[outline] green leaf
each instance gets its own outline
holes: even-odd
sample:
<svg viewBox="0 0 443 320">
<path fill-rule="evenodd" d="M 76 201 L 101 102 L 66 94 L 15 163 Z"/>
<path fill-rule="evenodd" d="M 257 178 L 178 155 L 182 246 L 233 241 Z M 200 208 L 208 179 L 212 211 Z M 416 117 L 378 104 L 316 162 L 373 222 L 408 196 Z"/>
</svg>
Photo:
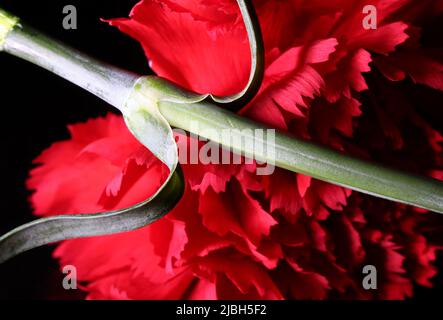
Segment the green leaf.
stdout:
<svg viewBox="0 0 443 320">
<path fill-rule="evenodd" d="M 152 223 L 159 219 L 172 210 L 179 201 L 184 191 L 184 181 L 181 169 L 178 166 L 166 183 L 162 187 L 158 192 L 143 202 L 125 209 L 98 214 L 66 215 L 56 216 L 37 220 L 21 226 L 0 237 L 0 263 L 28 250 L 47 244 L 67 239 L 104 235 L 128 231 L 140 228 Z"/>
<path fill-rule="evenodd" d="M 238 93 L 227 96 L 219 96 L 212 94 L 201 95 L 202 100 L 208 98 L 219 104 L 223 104 L 223 108 L 233 111 L 237 111 L 243 107 L 255 97 L 259 90 L 263 80 L 264 74 L 264 66 L 265 62 L 264 53 L 264 46 L 261 28 L 259 22 L 254 6 L 251 1 L 245 0 L 237 0 L 244 23 L 247 31 L 250 48 L 251 59 L 251 63 L 249 79 L 247 85 Z M 218 63 L 215 60 L 214 63 Z"/>
<path fill-rule="evenodd" d="M 264 47 L 262 34 L 259 22 L 252 1 L 244 0 L 237 0 L 248 35 L 251 57 L 251 63 L 250 76 L 247 84 L 241 92 L 230 96 L 220 96 L 210 95 L 215 102 L 225 104 L 229 104 L 227 107 L 233 111 L 246 105 L 258 92 L 261 86 L 264 74 Z"/>
<path fill-rule="evenodd" d="M 135 137 L 169 168 L 169 176 L 156 193 L 148 199 L 136 205 L 120 210 L 97 214 L 61 215 L 37 220 L 19 227 L 0 237 L 0 264 L 16 255 L 39 246 L 67 239 L 104 235 L 132 230 L 143 227 L 159 219 L 172 210 L 181 198 L 184 191 L 184 181 L 182 172 L 178 164 L 178 153 L 172 129 L 158 109 L 158 104 L 160 100 L 184 103 L 202 100 L 201 96 L 184 92 L 163 79 L 155 77 L 141 77 L 136 82 L 124 105 L 120 107 L 128 127 Z"/>
</svg>

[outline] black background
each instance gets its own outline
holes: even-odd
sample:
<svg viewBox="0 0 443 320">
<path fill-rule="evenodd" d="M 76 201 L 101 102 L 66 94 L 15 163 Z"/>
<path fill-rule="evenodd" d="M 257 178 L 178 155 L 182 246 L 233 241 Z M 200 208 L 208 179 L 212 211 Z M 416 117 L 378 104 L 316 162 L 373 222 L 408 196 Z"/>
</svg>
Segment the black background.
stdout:
<svg viewBox="0 0 443 320">
<path fill-rule="evenodd" d="M 33 159 L 54 142 L 68 137 L 66 124 L 78 122 L 112 111 L 111 107 L 79 88 L 37 67 L 0 52 L 0 106 L 1 114 L 0 137 L 2 154 L 0 158 L 1 180 L 1 190 L 0 235 L 17 226 L 33 219 L 27 198 L 29 194 L 24 185 Z M 137 0 L 48 0 L 42 1 L 0 0 L 0 7 L 12 12 L 28 23 L 54 37 L 100 59 L 141 74 L 150 73 L 147 61 L 138 43 L 98 19 L 100 18 L 126 17 Z M 79 290 L 63 290 L 62 285 L 63 274 L 59 270 L 58 264 L 51 257 L 52 247 L 46 246 L 21 255 L 0 266 L 0 299 L 81 299 L 85 295 Z M 435 288 L 431 289 L 420 288 L 415 291 L 414 299 L 423 300 L 442 297 L 443 289 L 443 278 L 440 274 L 435 281 Z M 62 26 L 63 15 L 62 8 L 69 4 L 75 5 L 78 11 L 78 30 L 65 30 Z M 426 117 L 441 128 L 443 124 L 443 116 L 430 113 Z M 440 271 L 443 269 L 440 258 Z"/>
<path fill-rule="evenodd" d="M 2 149 L 1 164 L 1 202 L 3 206 L 0 215 L 0 233 L 2 234 L 17 226 L 33 219 L 28 201 L 29 194 L 24 185 L 33 159 L 56 140 L 68 138 L 67 124 L 74 123 L 112 111 L 111 107 L 83 90 L 33 65 L 0 52 L 0 69 L 1 115 L 0 136 Z M 0 6 L 20 17 L 29 24 L 93 56 L 121 67 L 142 74 L 149 73 L 148 63 L 138 43 L 102 21 L 99 18 L 127 17 L 136 1 L 108 0 L 80 0 L 76 1 L 50 0 L 38 1 L 0 0 Z M 69 299 L 82 298 L 83 294 L 78 290 L 63 290 L 62 285 L 63 276 L 55 260 L 50 259 L 52 248 L 47 246 L 22 255 L 0 266 L 0 298 L 60 298 Z M 69 4 L 75 5 L 78 12 L 78 30 L 65 30 L 62 25 L 63 16 L 63 7 Z"/>
</svg>

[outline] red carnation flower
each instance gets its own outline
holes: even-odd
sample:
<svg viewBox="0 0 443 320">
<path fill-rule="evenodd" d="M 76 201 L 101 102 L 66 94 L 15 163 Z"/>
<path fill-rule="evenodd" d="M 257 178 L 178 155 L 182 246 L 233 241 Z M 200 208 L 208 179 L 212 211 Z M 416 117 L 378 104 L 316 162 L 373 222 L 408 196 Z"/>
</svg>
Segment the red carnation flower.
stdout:
<svg viewBox="0 0 443 320">
<path fill-rule="evenodd" d="M 255 176 L 254 165 L 184 165 L 183 169 L 187 183 L 184 197 L 176 208 L 162 220 L 140 230 L 109 236 L 63 241 L 54 253 L 62 265 L 75 265 L 90 299 L 286 299 L 360 298 L 401 299 L 412 295 L 414 285 L 430 286 L 437 269 L 432 265 L 438 247 L 428 241 L 421 229 L 428 215 L 412 208 L 363 195 L 301 175 L 278 169 L 270 176 Z M 420 45 L 420 26 L 442 12 L 443 1 L 373 0 L 379 14 L 377 30 L 365 30 L 362 25 L 364 1 L 299 1 L 295 0 L 271 1 L 254 1 L 263 30 L 267 63 L 264 82 L 258 96 L 241 111 L 243 115 L 343 151 L 363 157 L 374 158 L 412 171 L 441 177 L 443 162 L 442 144 L 443 136 L 420 117 L 417 107 L 403 89 L 418 83 L 443 91 L 443 65 L 440 53 Z M 131 136 L 119 116 L 108 116 L 71 126 L 71 140 L 54 144 L 35 161 L 41 165 L 32 171 L 28 186 L 35 191 L 32 200 L 36 213 L 42 215 L 103 211 L 135 204 L 152 194 L 166 177 L 167 169 Z M 243 88 L 248 79 L 250 60 L 247 37 L 235 1 L 190 0 L 186 1 L 171 0 L 165 1 L 143 0 L 133 9 L 130 19 L 117 19 L 110 22 L 138 40 L 142 45 L 154 71 L 159 75 L 197 92 L 223 95 L 235 93 Z M 368 291 L 362 288 L 362 270 L 365 265 L 376 265 L 380 276 L 378 290 Z M 190 143 L 188 137 L 178 136 L 178 145 Z"/>
</svg>

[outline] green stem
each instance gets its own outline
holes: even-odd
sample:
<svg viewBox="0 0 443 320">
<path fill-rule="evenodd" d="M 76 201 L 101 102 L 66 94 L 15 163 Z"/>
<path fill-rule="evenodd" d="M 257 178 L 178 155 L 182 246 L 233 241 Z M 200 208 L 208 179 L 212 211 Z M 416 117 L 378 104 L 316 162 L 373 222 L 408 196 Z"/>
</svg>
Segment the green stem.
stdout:
<svg viewBox="0 0 443 320">
<path fill-rule="evenodd" d="M 107 64 L 83 54 L 75 49 L 62 44 L 42 34 L 30 27 L 21 23 L 13 28 L 8 34 L 4 43 L 3 50 L 15 56 L 23 59 L 50 71 L 67 80 L 87 90 L 117 108 L 122 106 L 131 92 L 135 82 L 140 76 Z"/>
<path fill-rule="evenodd" d="M 275 138 L 275 159 L 271 159 L 267 153 L 255 155 L 261 160 L 275 161 L 277 166 L 288 170 L 305 174 L 315 178 L 383 198 L 392 200 L 443 213 L 443 184 L 434 179 L 412 175 L 338 153 L 315 144 L 297 139 L 283 133 L 277 132 Z M 6 40 L 4 50 L 45 68 L 92 92 L 121 110 L 125 109 L 123 99 L 131 92 L 136 76 L 130 74 L 87 57 L 74 50 L 23 27 L 13 29 Z M 213 129 L 217 130 L 228 129 L 263 129 L 263 125 L 241 117 L 207 102 L 183 103 L 164 101 L 158 103 L 160 112 L 171 125 L 194 133 L 223 144 L 218 135 L 206 134 Z M 248 154 L 242 145 L 235 145 L 231 148 L 237 153 Z M 239 133 L 242 139 L 256 139 L 256 137 Z M 196 121 L 199 125 L 196 131 L 193 125 Z M 190 100 L 186 96 L 183 101 Z"/>
<path fill-rule="evenodd" d="M 194 104 L 180 104 L 169 102 L 161 102 L 159 106 L 160 112 L 171 125 L 204 137 L 228 148 L 232 148 L 234 152 L 243 154 L 255 154 L 255 158 L 273 163 L 274 159 L 276 166 L 295 172 L 302 173 L 321 180 L 342 186 L 371 195 L 412 205 L 433 211 L 443 213 L 443 183 L 434 179 L 409 174 L 373 163 L 355 158 L 320 146 L 313 143 L 301 140 L 280 132 L 275 132 L 275 146 L 267 146 L 261 153 L 257 154 L 260 149 L 246 150 L 244 145 L 228 145 L 217 132 L 227 129 L 235 136 L 230 141 L 243 141 L 254 140 L 254 144 L 262 144 L 263 140 L 258 140 L 253 131 L 263 129 L 263 125 L 244 118 L 206 102 L 202 102 Z M 275 158 L 268 152 L 270 148 L 275 149 Z"/>
<path fill-rule="evenodd" d="M 3 47 L 5 40 L 9 33 L 18 23 L 19 19 L 16 17 L 0 9 L 0 52 L 3 48 Z"/>
</svg>

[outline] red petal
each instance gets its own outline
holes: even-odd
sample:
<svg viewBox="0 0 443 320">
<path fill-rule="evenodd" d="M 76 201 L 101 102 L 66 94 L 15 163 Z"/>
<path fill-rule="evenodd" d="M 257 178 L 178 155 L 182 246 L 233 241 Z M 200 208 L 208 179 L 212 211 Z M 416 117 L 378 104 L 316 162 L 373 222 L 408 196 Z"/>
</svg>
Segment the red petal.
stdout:
<svg viewBox="0 0 443 320">
<path fill-rule="evenodd" d="M 253 243 L 258 246 L 262 237 L 268 235 L 271 227 L 277 223 L 267 212 L 263 210 L 257 201 L 255 200 L 243 190 L 238 182 L 232 181 L 230 184 L 230 194 L 225 193 L 217 194 L 209 188 L 200 198 L 200 202 L 199 211 L 202 215 L 204 225 L 221 236 L 225 236 L 229 233 L 235 234 L 241 237 L 246 237 Z"/>
<path fill-rule="evenodd" d="M 222 11 L 218 11 L 216 16 L 223 16 L 213 22 L 214 12 L 217 8 L 216 4 L 199 6 L 198 12 L 190 13 L 169 1 L 165 3 L 145 0 L 137 4 L 131 13 L 130 19 L 117 19 L 110 21 L 110 24 L 118 27 L 124 32 L 137 39 L 142 45 L 151 62 L 151 67 L 157 74 L 196 92 L 203 93 L 211 93 L 219 95 L 226 95 L 236 93 L 243 89 L 248 80 L 250 65 L 250 54 L 246 31 L 240 18 L 233 24 L 232 16 Z M 192 1 L 190 2 L 198 5 L 199 1 Z M 229 51 L 223 49 L 229 47 Z M 192 7 L 187 4 L 188 9 Z"/>
</svg>

